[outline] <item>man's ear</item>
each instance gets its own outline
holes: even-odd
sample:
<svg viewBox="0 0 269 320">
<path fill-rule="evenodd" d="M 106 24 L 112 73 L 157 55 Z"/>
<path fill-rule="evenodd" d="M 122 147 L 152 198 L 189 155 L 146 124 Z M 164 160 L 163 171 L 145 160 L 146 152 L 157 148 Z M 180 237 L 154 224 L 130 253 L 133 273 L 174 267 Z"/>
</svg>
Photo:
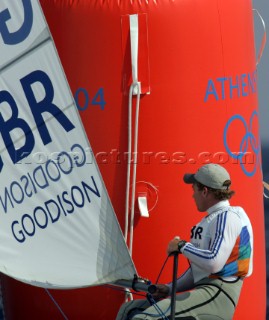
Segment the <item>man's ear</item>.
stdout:
<svg viewBox="0 0 269 320">
<path fill-rule="evenodd" d="M 202 195 L 205 197 L 207 197 L 207 196 L 209 192 L 208 188 L 204 186 L 202 191 Z"/>
</svg>

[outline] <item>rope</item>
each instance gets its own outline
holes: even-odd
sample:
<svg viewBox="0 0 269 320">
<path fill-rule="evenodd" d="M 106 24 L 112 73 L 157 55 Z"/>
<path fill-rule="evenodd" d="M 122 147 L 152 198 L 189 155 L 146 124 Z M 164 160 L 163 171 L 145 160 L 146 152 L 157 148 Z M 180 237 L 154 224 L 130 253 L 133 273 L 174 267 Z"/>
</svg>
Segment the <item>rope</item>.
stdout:
<svg viewBox="0 0 269 320">
<path fill-rule="evenodd" d="M 134 153 L 133 166 L 132 183 L 132 187 L 131 206 L 130 227 L 130 233 L 129 246 L 130 254 L 132 257 L 133 244 L 133 240 L 134 220 L 134 216 L 135 196 L 136 176 L 137 162 L 138 142 L 138 131 L 139 117 L 140 97 L 140 83 L 138 82 L 133 84 L 132 85 L 130 89 L 130 90 L 134 91 L 136 87 L 137 91 L 136 108 L 135 122 L 134 135 Z"/>
<path fill-rule="evenodd" d="M 264 191 L 263 194 L 265 198 L 269 199 L 269 197 L 265 192 L 265 190 L 269 191 L 269 184 L 264 181 L 263 182 Z"/>
<path fill-rule="evenodd" d="M 158 284 L 160 277 L 164 269 L 164 267 L 165 267 L 168 260 L 170 256 L 168 254 L 167 256 L 164 263 L 163 262 L 163 266 L 162 266 L 160 271 L 157 277 L 155 284 Z"/>
<path fill-rule="evenodd" d="M 130 181 L 131 161 L 132 140 L 132 88 L 131 86 L 129 92 L 128 113 L 128 145 L 127 172 L 126 192 L 125 211 L 125 232 L 124 234 L 125 238 L 126 243 L 127 241 L 128 234 L 129 220 L 129 207 L 130 187 Z"/>
<path fill-rule="evenodd" d="M 128 113 L 128 152 L 127 175 L 126 195 L 125 204 L 125 230 L 124 235 L 126 243 L 128 238 L 129 220 L 130 187 L 131 170 L 132 156 L 132 107 L 133 95 L 137 95 L 136 98 L 136 112 L 135 117 L 134 140 L 134 150 L 132 178 L 132 184 L 131 207 L 130 221 L 129 244 L 129 253 L 132 258 L 133 242 L 134 218 L 135 192 L 136 180 L 137 159 L 138 139 L 138 124 L 139 114 L 140 100 L 141 88 L 140 83 L 138 80 L 138 46 L 139 28 L 138 15 L 134 14 L 129 16 L 130 26 L 130 38 L 131 54 L 132 76 L 133 82 L 129 90 Z M 132 299 L 132 295 L 126 293 L 126 299 Z"/>
<path fill-rule="evenodd" d="M 258 66 L 258 64 L 259 64 L 262 57 L 263 53 L 266 43 L 266 27 L 265 22 L 261 15 L 257 9 L 253 9 L 253 10 L 258 16 L 261 21 L 264 31 L 264 32 L 261 44 L 259 51 L 258 56 L 256 63 L 256 66 Z"/>
<path fill-rule="evenodd" d="M 133 95 L 137 93 L 137 103 L 139 107 L 140 95 L 140 84 L 138 81 L 138 44 L 139 30 L 138 15 L 134 14 L 129 16 L 130 30 L 130 40 L 131 56 L 132 76 L 133 82 L 129 90 L 128 113 L 128 153 L 127 174 L 127 178 L 125 210 L 125 233 L 124 231 L 125 241 L 127 242 L 129 222 L 129 210 L 130 188 L 131 165 L 132 155 L 132 101 Z M 132 241 L 130 239 L 131 245 L 130 251 L 130 255 L 132 255 Z M 136 169 L 134 165 L 135 174 L 133 174 L 133 180 L 136 176 Z M 135 146 L 135 147 L 137 151 L 137 146 Z M 137 141 L 135 138 L 135 143 Z M 129 238 L 131 239 L 131 234 Z M 137 91 L 134 90 L 137 89 Z"/>
<path fill-rule="evenodd" d="M 127 241 L 129 225 L 129 212 L 130 190 L 131 164 L 132 162 L 132 100 L 135 90 L 137 90 L 136 112 L 135 123 L 134 146 L 134 151 L 132 183 L 131 211 L 131 215 L 130 238 L 130 242 L 129 248 L 131 256 L 132 254 L 133 235 L 134 213 L 135 192 L 136 176 L 137 159 L 138 141 L 138 125 L 140 102 L 140 82 L 135 82 L 130 87 L 129 93 L 128 112 L 128 146 L 127 169 L 127 175 L 126 190 L 125 213 L 125 232 L 124 234 L 126 243 Z"/>
<path fill-rule="evenodd" d="M 50 290 L 46 289 L 45 290 L 49 296 L 51 300 L 52 300 L 54 304 L 60 312 L 65 320 L 68 320 L 67 316 L 65 315 L 61 308 L 52 295 L 49 291 Z"/>
</svg>

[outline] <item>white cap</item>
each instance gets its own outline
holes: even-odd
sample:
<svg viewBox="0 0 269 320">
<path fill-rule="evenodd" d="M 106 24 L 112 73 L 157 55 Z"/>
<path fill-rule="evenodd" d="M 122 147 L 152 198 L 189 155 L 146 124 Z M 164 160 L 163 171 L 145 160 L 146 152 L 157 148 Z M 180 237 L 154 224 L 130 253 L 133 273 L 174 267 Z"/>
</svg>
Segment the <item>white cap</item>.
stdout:
<svg viewBox="0 0 269 320">
<path fill-rule="evenodd" d="M 184 182 L 188 184 L 192 184 L 196 182 L 199 182 L 204 185 L 211 188 L 216 189 L 220 189 L 224 190 L 228 187 L 225 183 L 225 181 L 230 180 L 230 176 L 226 169 L 223 167 L 217 164 L 206 164 L 198 169 L 198 171 L 194 174 L 185 174 L 183 178 Z"/>
</svg>

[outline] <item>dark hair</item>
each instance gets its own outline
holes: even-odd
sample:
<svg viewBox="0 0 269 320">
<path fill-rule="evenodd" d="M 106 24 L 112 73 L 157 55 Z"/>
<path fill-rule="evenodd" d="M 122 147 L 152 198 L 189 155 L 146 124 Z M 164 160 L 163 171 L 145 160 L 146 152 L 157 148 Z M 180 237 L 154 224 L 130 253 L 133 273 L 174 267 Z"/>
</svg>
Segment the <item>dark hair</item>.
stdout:
<svg viewBox="0 0 269 320">
<path fill-rule="evenodd" d="M 227 189 L 214 189 L 200 183 L 201 182 L 196 181 L 195 184 L 197 185 L 198 189 L 198 190 L 202 190 L 205 186 L 209 191 L 209 192 L 213 193 L 215 198 L 215 199 L 220 200 L 229 200 L 235 193 L 234 191 L 229 189 L 230 184 L 231 186 L 231 182 L 230 180 L 226 180 L 223 185 L 227 187 Z"/>
</svg>

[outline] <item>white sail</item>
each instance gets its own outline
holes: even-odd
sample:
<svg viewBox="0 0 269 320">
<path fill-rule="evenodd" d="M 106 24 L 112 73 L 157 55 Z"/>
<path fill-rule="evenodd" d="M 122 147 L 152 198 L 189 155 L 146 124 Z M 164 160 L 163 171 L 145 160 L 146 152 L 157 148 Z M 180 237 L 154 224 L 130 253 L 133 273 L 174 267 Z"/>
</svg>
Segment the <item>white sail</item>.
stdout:
<svg viewBox="0 0 269 320">
<path fill-rule="evenodd" d="M 111 282 L 120 279 L 131 279 L 136 272 L 97 166 L 92 156 L 91 149 L 83 128 L 72 96 L 67 83 L 49 31 L 38 1 L 34 0 L 1 0 L 0 5 L 0 174 L 1 179 L 0 194 L 0 271 L 21 281 L 46 288 L 71 288 L 95 285 Z"/>
</svg>

